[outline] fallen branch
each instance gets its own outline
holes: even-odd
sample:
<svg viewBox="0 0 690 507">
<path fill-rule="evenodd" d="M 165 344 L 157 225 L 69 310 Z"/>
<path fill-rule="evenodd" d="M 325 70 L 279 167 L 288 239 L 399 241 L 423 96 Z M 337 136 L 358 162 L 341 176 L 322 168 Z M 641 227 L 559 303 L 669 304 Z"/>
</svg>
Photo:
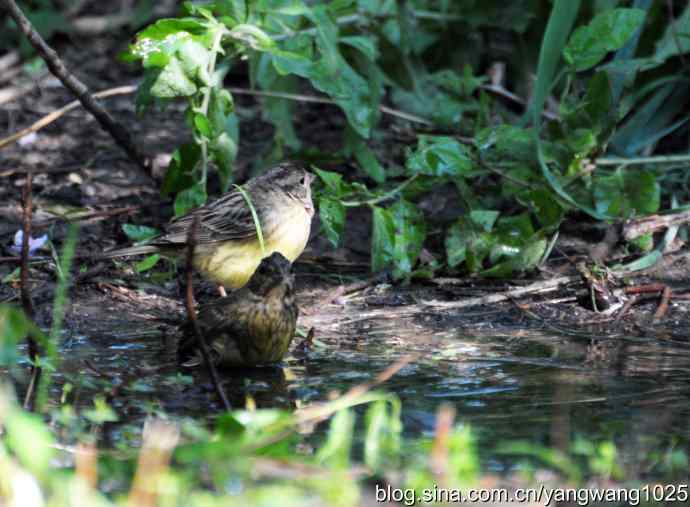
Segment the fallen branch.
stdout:
<svg viewBox="0 0 690 507">
<path fill-rule="evenodd" d="M 580 276 L 565 276 L 537 282 L 528 285 L 500 293 L 491 294 L 484 296 L 464 299 L 460 301 L 439 301 L 433 300 L 420 302 L 425 306 L 439 308 L 452 309 L 465 308 L 496 303 L 528 295 L 543 293 L 557 290 L 563 286 L 571 283 L 580 281 Z"/>
<path fill-rule="evenodd" d="M 79 100 L 75 100 L 43 117 L 31 125 L 1 140 L 0 141 L 0 149 L 14 143 L 26 135 L 44 128 L 69 112 L 84 104 Z M 93 98 L 104 98 L 117 95 L 129 94 L 135 92 L 137 87 L 132 85 L 113 88 L 93 94 Z"/>
<path fill-rule="evenodd" d="M 231 406 L 221 385 L 215 366 L 211 360 L 210 354 L 204 337 L 199 328 L 197 317 L 194 307 L 193 288 L 193 268 L 194 252 L 197 242 L 199 218 L 200 217 L 196 216 L 188 233 L 187 242 L 186 277 L 186 296 L 185 301 L 188 318 L 196 338 L 197 344 L 202 353 L 203 359 L 210 376 L 215 389 L 224 406 L 225 410 L 230 411 Z"/>
<path fill-rule="evenodd" d="M 10 15 L 35 49 L 46 63 L 51 72 L 77 97 L 82 104 L 96 119 L 100 124 L 126 152 L 130 158 L 142 168 L 150 177 L 151 173 L 151 162 L 140 151 L 125 128 L 116 122 L 110 115 L 93 97 L 89 92 L 87 87 L 72 74 L 68 70 L 55 51 L 50 48 L 16 4 L 14 0 L 1 0 Z"/>
<path fill-rule="evenodd" d="M 623 226 L 623 237 L 627 242 L 649 233 L 672 226 L 677 226 L 685 223 L 690 222 L 690 210 L 686 210 L 681 212 L 665 215 L 653 215 L 645 217 L 628 220 Z"/>
</svg>

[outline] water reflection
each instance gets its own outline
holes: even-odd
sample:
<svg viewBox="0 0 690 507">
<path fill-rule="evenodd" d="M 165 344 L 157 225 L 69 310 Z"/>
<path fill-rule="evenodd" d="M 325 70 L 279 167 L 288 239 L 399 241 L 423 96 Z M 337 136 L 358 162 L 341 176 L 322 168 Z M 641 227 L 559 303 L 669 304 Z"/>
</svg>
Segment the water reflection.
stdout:
<svg viewBox="0 0 690 507">
<path fill-rule="evenodd" d="M 493 328 L 473 333 L 448 326 L 448 322 L 412 314 L 388 315 L 383 311 L 366 313 L 347 312 L 304 316 L 300 325 L 317 329 L 317 346 L 304 357 L 289 357 L 281 367 L 221 372 L 233 406 L 279 407 L 289 409 L 326 398 L 334 391 L 342 392 L 369 379 L 403 355 L 416 351 L 422 356 L 388 381 L 383 388 L 402 398 L 405 430 L 409 436 L 430 435 L 434 428 L 436 410 L 442 401 L 454 405 L 458 420 L 471 423 L 479 439 L 480 447 L 489 466 L 500 467 L 504 459 L 491 453 L 498 442 L 519 439 L 567 451 L 580 436 L 592 441 L 612 439 L 620 450 L 622 463 L 635 477 L 653 470 L 667 449 L 677 447 L 687 449 L 690 438 L 690 350 L 673 342 L 637 336 L 609 337 L 579 333 L 560 334 L 550 330 Z M 75 336 L 65 342 L 61 350 L 63 360 L 53 386 L 53 400 L 58 400 L 64 382 L 76 383 L 77 403 L 83 408 L 92 406 L 94 393 L 99 393 L 116 378 L 125 385 L 112 404 L 124 420 L 112 427 L 111 439 L 125 438 L 132 425 L 140 424 L 149 412 L 160 410 L 174 416 L 201 416 L 211 420 L 220 410 L 211 386 L 201 371 L 180 371 L 175 363 L 174 337 L 146 326 L 128 328 L 126 334 L 101 333 Z"/>
</svg>

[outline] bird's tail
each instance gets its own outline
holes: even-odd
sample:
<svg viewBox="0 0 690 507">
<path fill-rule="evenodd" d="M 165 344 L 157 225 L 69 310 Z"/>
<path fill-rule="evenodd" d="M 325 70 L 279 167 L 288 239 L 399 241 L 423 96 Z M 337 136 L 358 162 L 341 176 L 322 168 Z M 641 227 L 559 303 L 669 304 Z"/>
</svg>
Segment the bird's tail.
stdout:
<svg viewBox="0 0 690 507">
<path fill-rule="evenodd" d="M 95 255 L 94 257 L 100 259 L 107 259 L 119 257 L 126 257 L 159 252 L 160 248 L 155 245 L 139 245 L 110 251 Z"/>
</svg>

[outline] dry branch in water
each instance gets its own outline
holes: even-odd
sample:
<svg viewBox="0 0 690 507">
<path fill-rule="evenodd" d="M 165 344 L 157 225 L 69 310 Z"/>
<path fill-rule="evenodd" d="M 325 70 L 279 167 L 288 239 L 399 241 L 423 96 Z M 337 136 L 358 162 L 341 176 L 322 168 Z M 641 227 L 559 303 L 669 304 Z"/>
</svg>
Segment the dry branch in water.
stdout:
<svg viewBox="0 0 690 507">
<path fill-rule="evenodd" d="M 135 144 L 126 129 L 114 120 L 110 115 L 94 98 L 89 92 L 87 87 L 70 72 L 56 53 L 43 39 L 13 0 L 0 0 L 0 5 L 4 5 L 11 16 L 34 48 L 46 63 L 51 72 L 75 95 L 82 104 L 96 119 L 100 124 L 126 152 L 130 158 L 151 176 L 151 162 L 146 158 Z"/>
<path fill-rule="evenodd" d="M 199 348 L 202 354 L 204 363 L 208 371 L 215 389 L 224 406 L 225 410 L 230 411 L 231 406 L 221 385 L 216 368 L 211 360 L 210 354 L 204 337 L 200 330 L 194 306 L 193 287 L 193 267 L 194 253 L 197 242 L 199 219 L 198 214 L 194 219 L 188 233 L 187 240 L 186 279 L 186 295 L 185 302 L 188 318 L 194 333 Z"/>
<path fill-rule="evenodd" d="M 22 198 L 23 204 L 23 218 L 20 275 L 20 296 L 24 312 L 29 319 L 33 319 L 34 313 L 30 290 L 28 283 L 28 273 L 29 241 L 31 237 L 32 205 L 32 186 L 33 174 L 30 172 L 26 177 Z M 31 379 L 25 397 L 23 405 L 26 410 L 33 410 L 36 388 L 39 382 L 41 373 L 41 369 L 38 365 L 38 357 L 40 353 L 38 344 L 32 334 L 27 334 L 28 354 L 32 364 L 31 369 Z"/>
</svg>

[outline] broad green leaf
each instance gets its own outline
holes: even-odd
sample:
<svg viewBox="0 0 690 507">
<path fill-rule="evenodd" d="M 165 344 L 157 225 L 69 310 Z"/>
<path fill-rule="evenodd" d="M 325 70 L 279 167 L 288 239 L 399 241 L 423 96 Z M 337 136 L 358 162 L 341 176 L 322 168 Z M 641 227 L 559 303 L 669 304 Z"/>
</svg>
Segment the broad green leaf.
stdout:
<svg viewBox="0 0 690 507">
<path fill-rule="evenodd" d="M 517 160 L 527 162 L 534 162 L 536 158 L 535 151 L 534 133 L 532 129 L 524 129 L 511 125 L 503 124 L 497 126 L 481 130 L 475 138 L 475 142 L 479 150 L 486 153 L 490 160 L 496 160 L 503 161 L 506 159 Z"/>
<path fill-rule="evenodd" d="M 153 238 L 159 235 L 160 233 L 158 229 L 146 226 L 141 225 L 127 224 L 123 224 L 122 229 L 129 239 L 136 242 L 140 242 L 148 240 Z"/>
<path fill-rule="evenodd" d="M 260 51 L 270 51 L 277 46 L 276 44 L 270 36 L 261 29 L 255 25 L 245 24 L 240 24 L 233 27 L 229 32 L 229 36 L 244 43 L 251 48 Z"/>
<path fill-rule="evenodd" d="M 161 257 L 159 254 L 153 254 L 148 256 L 141 261 L 135 264 L 135 270 L 138 274 L 149 270 L 157 264 Z"/>
<path fill-rule="evenodd" d="M 346 128 L 346 150 L 351 152 L 354 156 L 362 170 L 371 178 L 378 183 L 383 183 L 386 178 L 385 171 L 377 159 L 373 151 L 367 145 L 365 141 L 351 128 Z"/>
<path fill-rule="evenodd" d="M 221 192 L 226 192 L 231 182 L 231 177 L 238 150 L 237 140 L 232 138 L 228 133 L 224 132 L 214 139 L 210 145 L 210 154 L 216 165 L 220 179 L 221 187 Z"/>
<path fill-rule="evenodd" d="M 388 210 L 376 206 L 372 208 L 373 227 L 372 238 L 372 246 L 371 259 L 373 272 L 378 272 L 393 263 L 394 254 L 395 228 L 392 215 Z"/>
<path fill-rule="evenodd" d="M 419 139 L 418 148 L 407 157 L 406 166 L 410 174 L 421 174 L 433 176 L 461 176 L 472 169 L 472 161 L 466 149 L 455 138 L 440 136 L 427 136 L 421 135 Z"/>
<path fill-rule="evenodd" d="M 176 55 L 180 62 L 182 68 L 184 72 L 189 79 L 197 82 L 208 87 L 211 83 L 211 79 L 208 73 L 208 68 L 212 53 L 200 43 L 192 39 L 188 39 L 180 43 L 177 49 Z"/>
<path fill-rule="evenodd" d="M 592 196 L 594 200 L 596 210 L 600 213 L 612 216 L 621 216 L 624 209 L 624 202 L 622 193 L 623 189 L 623 180 L 621 174 L 618 172 L 612 175 L 596 177 L 594 181 Z"/>
<path fill-rule="evenodd" d="M 639 9 L 617 8 L 597 14 L 588 25 L 579 27 L 573 32 L 563 53 L 565 60 L 577 71 L 587 70 L 597 64 L 610 52 L 620 49 L 640 26 L 645 17 L 645 11 Z"/>
<path fill-rule="evenodd" d="M 154 96 L 160 98 L 188 97 L 197 91 L 197 87 L 185 73 L 180 61 L 176 58 L 171 58 L 169 62 L 161 71 L 157 76 L 154 83 L 150 88 L 150 93 Z"/>
<path fill-rule="evenodd" d="M 655 175 L 651 172 L 630 170 L 625 173 L 624 187 L 631 211 L 633 210 L 638 214 L 649 214 L 657 212 L 659 210 L 661 194 L 660 186 Z"/>
<path fill-rule="evenodd" d="M 400 199 L 389 208 L 392 216 L 395 229 L 394 244 L 394 262 L 396 269 L 396 276 L 406 275 L 412 272 L 422 248 L 426 235 L 426 226 L 423 215 L 413 203 Z"/>
<path fill-rule="evenodd" d="M 585 96 L 585 110 L 589 118 L 589 125 L 598 138 L 601 133 L 605 134 L 605 139 L 598 139 L 599 144 L 607 142 L 608 138 L 618 119 L 617 110 L 613 104 L 612 92 L 608 74 L 604 72 L 597 72 L 589 81 L 586 95 Z"/>
<path fill-rule="evenodd" d="M 344 190 L 342 178 L 341 174 L 335 172 L 322 170 L 315 167 L 315 171 L 319 177 L 324 183 L 332 192 L 334 197 L 338 197 L 342 195 Z"/>
<path fill-rule="evenodd" d="M 211 125 L 207 117 L 199 113 L 195 113 L 193 118 L 194 124 L 195 129 L 200 135 L 207 139 L 211 138 L 213 133 L 212 130 Z"/>
<path fill-rule="evenodd" d="M 192 143 L 186 143 L 179 147 L 173 154 L 163 182 L 161 186 L 161 195 L 165 196 L 171 193 L 177 192 L 191 186 L 195 181 L 192 175 L 201 157 L 201 150 L 198 144 Z"/>
<path fill-rule="evenodd" d="M 207 195 L 204 186 L 200 183 L 195 183 L 190 187 L 183 190 L 177 194 L 174 204 L 175 217 L 183 215 L 189 211 L 202 205 L 207 201 Z"/>
<path fill-rule="evenodd" d="M 531 190 L 524 194 L 519 196 L 518 199 L 522 204 L 527 206 L 534 214 L 544 228 L 552 231 L 558 228 L 565 215 L 565 211 L 552 192 L 548 191 L 544 188 Z"/>
<path fill-rule="evenodd" d="M 170 36 L 174 36 L 186 32 L 193 34 L 201 34 L 207 30 L 206 25 L 201 21 L 197 19 L 188 17 L 176 19 L 172 18 L 160 19 L 137 34 L 138 41 L 145 41 L 146 39 L 157 40 L 164 40 Z"/>
<path fill-rule="evenodd" d="M 319 214 L 322 226 L 323 226 L 327 237 L 334 247 L 338 246 L 343 233 L 346 215 L 346 210 L 340 201 L 327 197 L 322 197 L 319 201 Z"/>
<path fill-rule="evenodd" d="M 378 55 L 378 51 L 375 39 L 370 36 L 345 36 L 339 38 L 339 42 L 350 46 L 363 53 L 366 57 L 372 61 L 376 60 Z"/>
<path fill-rule="evenodd" d="M 500 212 L 492 210 L 473 210 L 469 212 L 469 216 L 472 222 L 480 227 L 484 232 L 490 232 L 493 228 L 500 214 Z"/>
</svg>

